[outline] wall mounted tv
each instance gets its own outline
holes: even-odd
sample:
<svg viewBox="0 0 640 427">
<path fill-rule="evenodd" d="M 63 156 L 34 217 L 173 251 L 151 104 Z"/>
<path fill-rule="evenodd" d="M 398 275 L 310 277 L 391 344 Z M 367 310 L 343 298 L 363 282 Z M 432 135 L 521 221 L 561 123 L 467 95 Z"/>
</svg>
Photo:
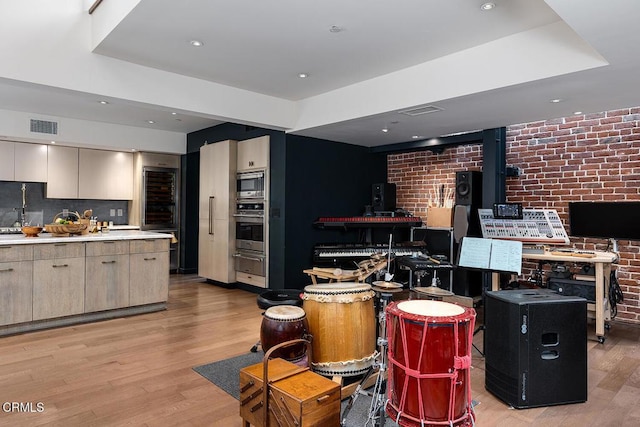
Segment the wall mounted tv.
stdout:
<svg viewBox="0 0 640 427">
<path fill-rule="evenodd" d="M 640 202 L 569 202 L 569 216 L 570 236 L 579 237 L 628 240 L 640 240 Z"/>
</svg>

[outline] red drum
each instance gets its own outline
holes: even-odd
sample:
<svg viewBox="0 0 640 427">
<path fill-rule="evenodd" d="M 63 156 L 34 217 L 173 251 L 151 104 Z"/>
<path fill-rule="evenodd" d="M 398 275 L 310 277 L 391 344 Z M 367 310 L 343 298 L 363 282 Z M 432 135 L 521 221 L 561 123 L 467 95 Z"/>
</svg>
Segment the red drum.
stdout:
<svg viewBox="0 0 640 427">
<path fill-rule="evenodd" d="M 272 347 L 283 342 L 306 337 L 309 329 L 305 311 L 301 307 L 290 305 L 279 305 L 268 308 L 263 315 L 260 334 L 260 343 L 265 353 Z M 305 354 L 305 346 L 302 344 L 275 350 L 271 357 L 280 358 L 294 362 L 303 358 Z"/>
<path fill-rule="evenodd" d="M 390 302 L 386 309 L 386 324 L 389 362 L 387 414 L 401 426 L 421 427 L 432 426 L 472 426 L 476 420 L 471 403 L 471 381 L 470 374 L 472 341 L 476 314 L 474 309 L 440 301 L 422 300 Z"/>
</svg>

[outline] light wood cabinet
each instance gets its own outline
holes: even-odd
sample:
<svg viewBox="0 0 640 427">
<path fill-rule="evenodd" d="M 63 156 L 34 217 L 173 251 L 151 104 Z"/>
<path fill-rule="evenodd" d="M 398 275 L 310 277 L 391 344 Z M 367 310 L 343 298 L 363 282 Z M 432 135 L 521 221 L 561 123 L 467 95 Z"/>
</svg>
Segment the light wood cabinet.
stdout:
<svg viewBox="0 0 640 427">
<path fill-rule="evenodd" d="M 12 142 L 0 141 L 0 181 L 14 181 L 14 162 L 15 144 Z"/>
<path fill-rule="evenodd" d="M 88 313 L 98 311 L 120 308 L 129 306 L 129 270 L 130 266 L 128 241 L 100 241 L 100 242 L 86 242 L 86 277 L 84 311 Z"/>
<path fill-rule="evenodd" d="M 238 142 L 237 160 L 237 170 L 242 171 L 258 169 L 267 169 L 269 165 L 269 146 L 270 140 L 268 135 L 241 141 Z"/>
<path fill-rule="evenodd" d="M 79 149 L 79 166 L 78 197 L 82 199 L 127 200 L 133 199 L 133 153 L 85 149 Z"/>
<path fill-rule="evenodd" d="M 130 274 L 129 305 L 134 306 L 167 301 L 168 297 L 169 276 L 165 272 L 169 270 L 169 252 L 159 252 L 154 253 L 132 254 L 130 258 L 131 265 Z"/>
<path fill-rule="evenodd" d="M 33 303 L 32 296 L 33 285 L 32 281 L 33 271 L 33 261 L 18 261 L 16 262 L 6 262 L 0 263 L 0 326 L 10 324 L 27 322 L 32 320 L 32 307 Z"/>
<path fill-rule="evenodd" d="M 85 243 L 72 243 L 38 244 L 33 245 L 33 321 L 80 314 L 84 311 L 85 265 Z"/>
<path fill-rule="evenodd" d="M 74 147 L 54 146 L 48 146 L 48 162 L 46 192 L 46 198 L 74 199 L 78 199 L 79 167 L 79 149 Z"/>
<path fill-rule="evenodd" d="M 47 146 L 38 144 L 16 143 L 14 155 L 14 181 L 39 182 L 47 182 L 48 159 L 47 161 L 48 153 Z"/>
<path fill-rule="evenodd" d="M 31 321 L 33 301 L 32 295 L 33 287 L 33 245 L 17 245 L 15 246 L 0 246 L 0 326 Z"/>
<path fill-rule="evenodd" d="M 232 256 L 235 250 L 235 221 L 232 215 L 234 208 L 235 197 L 237 145 L 236 141 L 227 140 L 200 147 L 200 187 L 199 210 L 199 247 L 198 274 L 203 277 L 224 283 L 230 283 L 235 281 L 235 274 L 234 261 Z"/>
<path fill-rule="evenodd" d="M 81 258 L 63 258 L 40 260 L 34 260 L 33 275 L 33 320 L 40 320 L 80 314 L 84 312 L 85 258 Z"/>
</svg>

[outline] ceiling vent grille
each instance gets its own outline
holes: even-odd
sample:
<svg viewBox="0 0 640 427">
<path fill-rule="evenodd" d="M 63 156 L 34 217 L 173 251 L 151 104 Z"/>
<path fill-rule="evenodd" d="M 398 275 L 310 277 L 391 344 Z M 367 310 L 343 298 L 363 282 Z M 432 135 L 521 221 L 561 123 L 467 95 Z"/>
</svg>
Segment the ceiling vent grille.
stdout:
<svg viewBox="0 0 640 427">
<path fill-rule="evenodd" d="M 404 114 L 410 116 L 416 116 L 442 111 L 443 109 L 439 107 L 432 105 L 426 105 L 399 111 L 400 114 Z"/>
<path fill-rule="evenodd" d="M 34 119 L 30 119 L 30 132 L 35 133 L 40 133 L 54 135 L 58 135 L 58 124 L 57 122 L 41 120 Z"/>
</svg>

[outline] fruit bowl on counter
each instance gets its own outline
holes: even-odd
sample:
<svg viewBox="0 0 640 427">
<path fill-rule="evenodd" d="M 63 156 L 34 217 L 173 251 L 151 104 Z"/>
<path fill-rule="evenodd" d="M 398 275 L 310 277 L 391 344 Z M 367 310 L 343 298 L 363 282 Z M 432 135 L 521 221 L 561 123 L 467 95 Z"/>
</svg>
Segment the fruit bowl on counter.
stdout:
<svg viewBox="0 0 640 427">
<path fill-rule="evenodd" d="M 45 225 L 45 231 L 56 237 L 68 236 L 78 234 L 83 234 L 87 230 L 88 224 L 80 221 L 80 215 L 74 212 L 69 212 L 68 215 L 73 215 L 77 217 L 77 221 L 71 221 L 61 217 L 62 213 L 58 213 L 54 218 L 53 223 Z"/>
<path fill-rule="evenodd" d="M 43 228 L 44 227 L 38 226 L 34 226 L 26 225 L 21 227 L 21 230 L 25 237 L 38 237 L 38 235 L 42 232 Z"/>
</svg>

